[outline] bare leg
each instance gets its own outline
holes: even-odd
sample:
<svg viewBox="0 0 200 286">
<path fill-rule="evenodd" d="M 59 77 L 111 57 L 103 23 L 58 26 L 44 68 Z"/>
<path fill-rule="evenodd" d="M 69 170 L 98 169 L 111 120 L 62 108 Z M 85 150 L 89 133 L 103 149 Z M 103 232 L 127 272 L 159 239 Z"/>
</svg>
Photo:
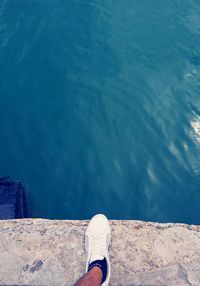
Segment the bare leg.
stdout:
<svg viewBox="0 0 200 286">
<path fill-rule="evenodd" d="M 100 286 L 102 281 L 102 272 L 100 268 L 98 267 L 93 267 L 92 269 L 81 278 L 80 279 L 74 286 Z"/>
</svg>

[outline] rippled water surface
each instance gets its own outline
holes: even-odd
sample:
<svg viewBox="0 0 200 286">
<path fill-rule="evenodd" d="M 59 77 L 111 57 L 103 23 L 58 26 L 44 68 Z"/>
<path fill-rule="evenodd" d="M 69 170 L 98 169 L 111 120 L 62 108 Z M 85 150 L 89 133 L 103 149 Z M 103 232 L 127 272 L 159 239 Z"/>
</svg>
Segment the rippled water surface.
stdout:
<svg viewBox="0 0 200 286">
<path fill-rule="evenodd" d="M 0 0 L 0 176 L 9 175 L 22 179 L 26 182 L 29 215 L 33 217 L 62 218 L 90 218 L 94 213 L 103 212 L 111 218 L 136 219 L 156 221 L 173 221 L 200 224 L 200 0 L 123 0 Z"/>
</svg>

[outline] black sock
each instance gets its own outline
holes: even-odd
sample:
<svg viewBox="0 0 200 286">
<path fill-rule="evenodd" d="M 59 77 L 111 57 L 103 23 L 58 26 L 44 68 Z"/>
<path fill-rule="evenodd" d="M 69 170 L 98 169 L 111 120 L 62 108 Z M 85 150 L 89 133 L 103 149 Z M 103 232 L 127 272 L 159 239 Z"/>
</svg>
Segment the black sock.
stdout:
<svg viewBox="0 0 200 286">
<path fill-rule="evenodd" d="M 95 266 L 100 268 L 102 272 L 102 285 L 105 280 L 107 275 L 107 262 L 105 257 L 103 260 L 96 260 L 94 261 L 89 265 L 88 272 L 94 267 L 95 267 Z"/>
</svg>

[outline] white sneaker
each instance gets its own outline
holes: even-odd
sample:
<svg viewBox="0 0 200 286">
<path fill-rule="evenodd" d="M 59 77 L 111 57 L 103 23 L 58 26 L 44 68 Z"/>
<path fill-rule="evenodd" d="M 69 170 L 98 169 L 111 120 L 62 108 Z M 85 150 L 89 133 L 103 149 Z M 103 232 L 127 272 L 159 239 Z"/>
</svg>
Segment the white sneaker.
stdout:
<svg viewBox="0 0 200 286">
<path fill-rule="evenodd" d="M 108 219 L 104 215 L 100 214 L 98 214 L 93 217 L 89 223 L 85 236 L 85 246 L 87 255 L 86 272 L 88 272 L 89 264 L 96 260 L 102 260 L 106 257 L 107 267 L 107 275 L 105 280 L 103 284 L 101 285 L 106 286 L 107 286 L 110 280 L 110 264 L 108 252 L 108 249 L 110 241 L 111 232 Z"/>
</svg>

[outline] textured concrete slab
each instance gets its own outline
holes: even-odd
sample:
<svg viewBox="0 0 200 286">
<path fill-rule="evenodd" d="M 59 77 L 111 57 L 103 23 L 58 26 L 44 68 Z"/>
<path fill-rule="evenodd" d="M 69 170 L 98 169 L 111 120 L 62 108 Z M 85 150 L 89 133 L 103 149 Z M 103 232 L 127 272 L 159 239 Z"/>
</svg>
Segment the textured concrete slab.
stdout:
<svg viewBox="0 0 200 286">
<path fill-rule="evenodd" d="M 110 221 L 112 232 L 112 240 L 110 249 L 110 253 L 112 270 L 112 279 L 110 285 L 115 286 L 137 286 L 141 285 L 146 286 L 154 285 L 158 286 L 165 285 L 182 286 L 191 285 L 200 286 L 200 226 L 192 226 L 180 224 L 167 224 L 149 223 L 138 221 Z M 84 240 L 84 233 L 87 225 L 87 221 L 59 221 L 36 219 L 23 219 L 21 220 L 14 220 L 0 221 L 0 285 L 43 285 L 54 286 L 71 285 L 84 273 L 85 263 Z"/>
</svg>

